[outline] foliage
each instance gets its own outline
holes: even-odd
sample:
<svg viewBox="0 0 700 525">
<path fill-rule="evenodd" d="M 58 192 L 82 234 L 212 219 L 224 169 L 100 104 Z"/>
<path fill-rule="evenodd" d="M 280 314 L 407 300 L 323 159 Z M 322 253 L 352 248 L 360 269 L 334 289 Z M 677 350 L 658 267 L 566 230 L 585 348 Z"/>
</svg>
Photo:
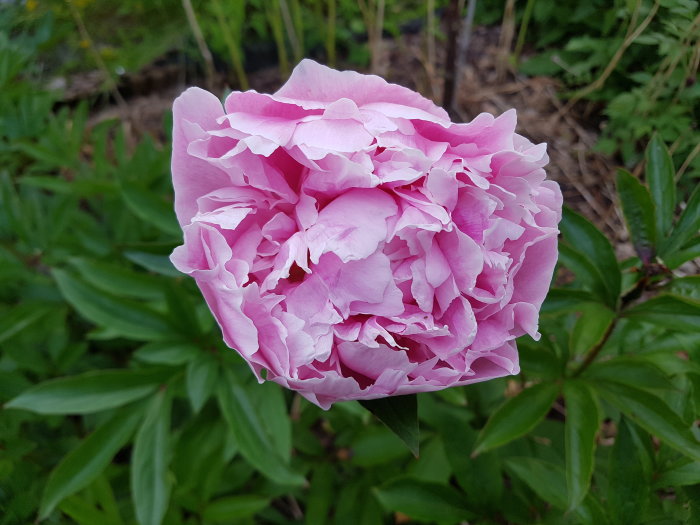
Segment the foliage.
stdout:
<svg viewBox="0 0 700 525">
<path fill-rule="evenodd" d="M 34 59 L 52 35 L 49 20 L 10 39 L 0 36 L 0 348 L 0 525 L 32 522 L 38 517 L 51 524 L 338 523 L 392 523 L 409 518 L 418 523 L 691 523 L 699 519 L 700 447 L 697 424 L 700 386 L 700 277 L 679 275 L 677 268 L 700 255 L 700 189 L 687 198 L 673 191 L 675 170 L 662 136 L 651 140 L 643 182 L 623 170 L 618 177 L 619 195 L 638 256 L 619 262 L 609 241 L 584 218 L 569 210 L 563 220 L 559 276 L 543 307 L 540 340 L 520 339 L 521 374 L 515 377 L 418 396 L 420 456 L 416 459 L 394 434 L 357 403 L 340 403 L 327 413 L 273 384 L 258 385 L 237 355 L 223 345 L 218 330 L 193 282 L 175 272 L 166 257 L 178 242 L 168 174 L 169 151 L 146 138 L 132 148 L 117 121 L 88 126 L 87 106 L 54 110 L 55 94 L 33 87 L 41 74 Z"/>
</svg>

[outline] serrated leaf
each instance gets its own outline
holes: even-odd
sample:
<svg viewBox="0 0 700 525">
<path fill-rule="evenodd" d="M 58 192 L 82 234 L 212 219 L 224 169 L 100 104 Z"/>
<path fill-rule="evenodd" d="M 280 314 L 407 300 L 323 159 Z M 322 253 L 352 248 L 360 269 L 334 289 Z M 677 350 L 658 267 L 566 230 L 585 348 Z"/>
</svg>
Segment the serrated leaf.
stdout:
<svg viewBox="0 0 700 525">
<path fill-rule="evenodd" d="M 594 467 L 594 458 L 596 446 L 596 435 L 598 431 L 600 422 L 600 412 L 598 406 L 598 400 L 588 386 L 583 381 L 566 381 L 563 388 L 563 393 L 566 405 L 565 437 L 566 459 L 566 475 L 568 502 L 568 508 L 572 509 L 578 506 L 586 495 L 589 489 Z"/>
<path fill-rule="evenodd" d="M 631 420 L 651 434 L 656 436 L 669 445 L 688 457 L 700 462 L 700 445 L 691 430 L 673 410 L 660 398 L 644 390 L 613 382 L 598 382 L 598 391 L 605 399 L 622 412 Z"/>
<path fill-rule="evenodd" d="M 696 332 L 700 323 L 700 301 L 676 295 L 665 293 L 652 298 L 642 303 L 636 305 L 624 311 L 622 315 L 627 318 L 658 325 L 664 328 L 682 331 Z"/>
<path fill-rule="evenodd" d="M 473 456 L 503 445 L 525 434 L 531 430 L 543 419 L 550 409 L 559 392 L 559 386 L 553 383 L 540 383 L 524 390 L 515 397 L 508 400 L 493 413 L 479 435 L 473 452 Z"/>
<path fill-rule="evenodd" d="M 143 423 L 139 429 L 134 442 L 130 469 L 131 477 L 132 498 L 137 519 L 140 525 L 160 525 L 167 509 L 170 495 L 171 484 L 168 478 L 170 427 L 171 397 L 166 391 L 160 391 L 154 396 Z"/>
<path fill-rule="evenodd" d="M 574 355 L 582 355 L 601 342 L 610 328 L 615 318 L 615 313 L 609 309 L 601 305 L 588 305 L 584 308 L 582 308 L 581 313 L 574 326 L 571 333 L 570 348 Z"/>
<path fill-rule="evenodd" d="M 34 386 L 6 404 L 5 408 L 23 409 L 42 414 L 86 414 L 118 407 L 144 397 L 156 390 L 159 385 L 168 378 L 171 372 L 168 370 L 156 369 L 139 371 L 125 370 L 107 370 L 93 371 L 78 375 L 50 380 Z"/>
<path fill-rule="evenodd" d="M 410 478 L 399 478 L 374 489 L 374 493 L 385 510 L 392 512 L 400 512 L 416 519 L 423 520 L 454 523 L 472 519 L 475 515 L 464 505 L 464 496 L 450 486 L 437 484 Z"/>
<path fill-rule="evenodd" d="M 111 419 L 99 427 L 66 456 L 61 461 L 49 476 L 40 504 L 39 519 L 43 519 L 49 516 L 54 509 L 62 500 L 87 486 L 98 477 L 107 466 L 118 451 L 123 447 L 133 434 L 142 416 L 142 410 L 128 407 L 116 413 Z"/>
<path fill-rule="evenodd" d="M 567 242 L 586 258 L 599 272 L 606 291 L 607 303 L 612 309 L 616 308 L 621 286 L 621 275 L 614 251 L 608 239 L 592 224 L 583 217 L 570 209 L 565 207 L 563 211 L 563 218 L 559 226 Z"/>
<path fill-rule="evenodd" d="M 299 486 L 305 483 L 304 478 L 292 470 L 276 452 L 270 438 L 265 432 L 259 417 L 245 391 L 237 382 L 235 376 L 226 369 L 219 381 L 217 389 L 217 397 L 222 414 L 240 449 L 241 453 L 249 463 L 274 482 L 283 485 Z"/>
<path fill-rule="evenodd" d="M 410 395 L 395 396 L 371 400 L 366 400 L 360 401 L 363 407 L 370 411 L 404 442 L 414 455 L 418 457 L 419 449 L 419 440 L 420 436 L 419 429 L 417 411 L 417 396 L 414 394 Z"/>
<path fill-rule="evenodd" d="M 685 207 L 672 231 L 670 236 L 661 246 L 660 252 L 662 256 L 673 256 L 674 253 L 685 247 L 686 243 L 700 231 L 700 185 L 697 185 L 690 197 Z"/>
<path fill-rule="evenodd" d="M 162 339 L 172 335 L 173 330 L 162 315 L 142 304 L 112 296 L 91 286 L 63 270 L 53 268 L 52 273 L 62 294 L 71 305 L 83 316 L 94 323 L 109 329 L 123 337 L 140 340 Z"/>
<path fill-rule="evenodd" d="M 666 236 L 670 231 L 675 211 L 676 199 L 675 171 L 670 153 L 659 135 L 655 134 L 648 145 L 645 153 L 646 161 L 645 177 L 655 206 L 648 209 L 656 215 L 656 226 L 659 236 Z"/>
<path fill-rule="evenodd" d="M 187 393 L 195 413 L 199 412 L 213 392 L 216 390 L 219 374 L 219 364 L 212 356 L 204 352 L 200 352 L 195 359 L 189 362 L 186 373 L 186 383 Z"/>
<path fill-rule="evenodd" d="M 641 443 L 640 437 L 636 431 L 623 417 L 619 424 L 614 446 L 611 454 L 608 472 L 608 513 L 614 522 L 623 525 L 634 523 L 638 523 L 649 500 L 649 460 L 647 452 Z"/>
<path fill-rule="evenodd" d="M 627 171 L 619 169 L 617 175 L 616 184 L 628 230 L 630 234 L 635 250 L 643 264 L 649 264 L 654 261 L 656 250 L 657 224 L 654 215 L 655 208 L 648 190 L 640 181 Z"/>
</svg>

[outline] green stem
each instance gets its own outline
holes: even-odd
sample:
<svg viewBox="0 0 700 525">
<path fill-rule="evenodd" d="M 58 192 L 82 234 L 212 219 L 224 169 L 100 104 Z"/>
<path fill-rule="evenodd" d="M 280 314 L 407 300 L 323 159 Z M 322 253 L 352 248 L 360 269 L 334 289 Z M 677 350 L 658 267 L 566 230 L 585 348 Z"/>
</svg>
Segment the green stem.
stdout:
<svg viewBox="0 0 700 525">
<path fill-rule="evenodd" d="M 604 333 L 600 341 L 593 346 L 587 353 L 583 361 L 573 372 L 570 377 L 576 378 L 593 363 L 605 345 L 612 334 L 620 318 L 618 315 L 612 321 Z"/>
</svg>

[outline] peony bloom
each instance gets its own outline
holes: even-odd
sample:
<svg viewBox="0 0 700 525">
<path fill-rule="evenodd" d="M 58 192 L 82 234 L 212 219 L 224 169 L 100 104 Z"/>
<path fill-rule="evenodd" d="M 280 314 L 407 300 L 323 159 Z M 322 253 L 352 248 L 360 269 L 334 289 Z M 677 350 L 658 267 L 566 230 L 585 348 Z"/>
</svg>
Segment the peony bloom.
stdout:
<svg viewBox="0 0 700 525">
<path fill-rule="evenodd" d="M 549 286 L 557 255 L 557 238 L 562 202 L 557 183 L 545 180 L 546 144 L 535 145 L 515 132 L 516 115 L 513 109 L 496 118 L 484 112 L 467 124 L 451 123 L 445 111 L 416 93 L 375 76 L 336 71 L 306 59 L 297 66 L 288 82 L 273 96 L 252 91 L 230 93 L 223 106 L 214 95 L 197 88 L 188 89 L 175 101 L 172 167 L 176 214 L 184 232 L 184 244 L 176 248 L 171 258 L 177 269 L 195 278 L 229 345 L 248 362 L 259 380 L 268 379 L 298 392 L 324 409 L 339 400 L 369 399 L 434 390 L 486 380 L 519 372 L 515 338 L 524 334 L 537 338 L 538 312 Z"/>
</svg>

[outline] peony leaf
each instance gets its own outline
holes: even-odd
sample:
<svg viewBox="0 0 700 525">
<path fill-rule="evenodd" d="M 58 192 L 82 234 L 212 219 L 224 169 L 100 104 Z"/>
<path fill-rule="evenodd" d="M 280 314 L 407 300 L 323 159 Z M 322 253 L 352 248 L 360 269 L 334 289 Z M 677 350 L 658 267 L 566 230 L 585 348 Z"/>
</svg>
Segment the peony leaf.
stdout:
<svg viewBox="0 0 700 525">
<path fill-rule="evenodd" d="M 49 476 L 40 504 L 39 519 L 43 519 L 49 516 L 54 509 L 62 500 L 89 485 L 107 466 L 116 453 L 124 446 L 134 433 L 142 415 L 142 410 L 131 407 L 126 407 L 100 426 L 67 455 L 61 461 Z"/>
<path fill-rule="evenodd" d="M 700 301 L 691 298 L 670 294 L 661 294 L 624 311 L 622 316 L 632 319 L 658 325 L 664 328 L 681 331 L 696 332 L 700 323 Z"/>
<path fill-rule="evenodd" d="M 613 382 L 599 382 L 597 390 L 605 399 L 622 412 L 631 420 L 651 434 L 656 436 L 669 445 L 688 457 L 700 462 L 700 444 L 692 432 L 689 426 L 660 398 L 644 390 Z"/>
<path fill-rule="evenodd" d="M 360 401 L 363 407 L 370 411 L 404 442 L 415 456 L 417 457 L 419 453 L 419 429 L 417 411 L 417 397 L 415 393 L 411 395 L 395 396 L 371 400 L 364 400 Z"/>
<path fill-rule="evenodd" d="M 625 219 L 635 250 L 643 264 L 647 265 L 654 261 L 656 252 L 657 227 L 661 228 L 660 224 L 656 225 L 654 215 L 655 208 L 648 190 L 637 178 L 625 170 L 619 169 L 617 175 L 616 183 Z"/>
<path fill-rule="evenodd" d="M 137 519 L 140 525 L 160 525 L 167 509 L 170 495 L 171 482 L 168 478 L 168 468 L 170 429 L 171 397 L 168 392 L 162 390 L 155 395 L 148 410 L 146 417 L 135 438 L 131 462 L 131 485 L 133 502 Z"/>
<path fill-rule="evenodd" d="M 622 417 L 618 426 L 615 442 L 610 458 L 608 473 L 608 491 L 607 498 L 609 515 L 612 519 L 613 523 L 622 525 L 632 523 L 639 523 L 645 508 L 649 501 L 650 459 L 635 428 Z"/>
<path fill-rule="evenodd" d="M 218 499 L 210 503 L 204 508 L 203 517 L 207 522 L 222 523 L 234 523 L 234 520 L 242 520 L 246 518 L 250 518 L 260 511 L 266 508 L 269 502 L 269 497 L 247 494 L 244 495 L 231 496 Z"/>
<path fill-rule="evenodd" d="M 592 224 L 582 216 L 570 209 L 565 207 L 563 211 L 563 217 L 560 228 L 567 242 L 573 247 L 594 267 L 598 270 L 606 291 L 606 304 L 612 308 L 616 308 L 621 286 L 621 275 L 614 251 L 608 239 Z"/>
<path fill-rule="evenodd" d="M 697 234 L 700 227 L 700 185 L 698 185 L 690 196 L 684 209 L 666 242 L 661 245 L 660 252 L 661 256 L 673 256 L 675 252 L 686 247 L 686 243 Z"/>
<path fill-rule="evenodd" d="M 23 409 L 42 414 L 87 414 L 118 407 L 144 397 L 156 390 L 158 386 L 170 376 L 171 370 L 159 368 L 144 370 L 107 370 L 93 371 L 78 375 L 49 380 L 34 386 L 6 404 L 5 408 Z"/>
<path fill-rule="evenodd" d="M 200 352 L 195 359 L 189 362 L 186 373 L 186 386 L 189 399 L 195 413 L 199 412 L 211 395 L 215 391 L 219 374 L 219 367 L 218 363 L 214 357 L 204 352 Z"/>
<path fill-rule="evenodd" d="M 493 413 L 479 435 L 472 456 L 476 456 L 481 453 L 503 445 L 525 434 L 534 428 L 546 415 L 559 392 L 559 385 L 552 383 L 539 383 L 523 391 L 515 397 L 508 400 Z"/>
<path fill-rule="evenodd" d="M 601 342 L 610 328 L 615 317 L 615 313 L 609 309 L 601 305 L 586 305 L 581 311 L 581 315 L 577 320 L 571 332 L 570 343 L 570 348 L 574 356 L 582 355 L 586 352 Z"/>
<path fill-rule="evenodd" d="M 235 376 L 226 369 L 218 381 L 217 396 L 221 412 L 240 449 L 241 453 L 249 463 L 274 482 L 282 485 L 299 486 L 305 483 L 303 476 L 295 473 L 281 457 L 277 454 L 270 438 L 265 432 L 259 415 L 255 410 L 246 392 L 237 383 Z"/>
<path fill-rule="evenodd" d="M 132 339 L 145 340 L 162 339 L 172 335 L 173 330 L 162 315 L 140 303 L 116 297 L 97 289 L 65 271 L 53 268 L 52 273 L 62 294 L 71 305 L 84 317 L 98 325 L 103 326 L 124 337 Z"/>
<path fill-rule="evenodd" d="M 565 382 L 563 389 L 563 393 L 566 405 L 565 437 L 566 459 L 566 478 L 568 501 L 568 508 L 573 509 L 579 505 L 588 492 L 594 467 L 594 457 L 596 446 L 596 435 L 598 431 L 600 422 L 600 413 L 597 399 L 586 383 L 574 380 Z"/>
<path fill-rule="evenodd" d="M 450 486 L 405 477 L 394 480 L 374 489 L 374 493 L 381 504 L 387 511 L 400 512 L 416 519 L 421 520 L 454 523 L 472 519 L 475 515 L 464 505 L 464 495 Z"/>
<path fill-rule="evenodd" d="M 655 134 L 649 143 L 645 152 L 646 162 L 645 178 L 655 205 L 648 208 L 648 212 L 653 212 L 656 217 L 656 227 L 659 237 L 664 237 L 669 234 L 673 220 L 676 203 L 676 195 L 675 172 L 672 159 L 668 149 L 659 135 Z"/>
</svg>

